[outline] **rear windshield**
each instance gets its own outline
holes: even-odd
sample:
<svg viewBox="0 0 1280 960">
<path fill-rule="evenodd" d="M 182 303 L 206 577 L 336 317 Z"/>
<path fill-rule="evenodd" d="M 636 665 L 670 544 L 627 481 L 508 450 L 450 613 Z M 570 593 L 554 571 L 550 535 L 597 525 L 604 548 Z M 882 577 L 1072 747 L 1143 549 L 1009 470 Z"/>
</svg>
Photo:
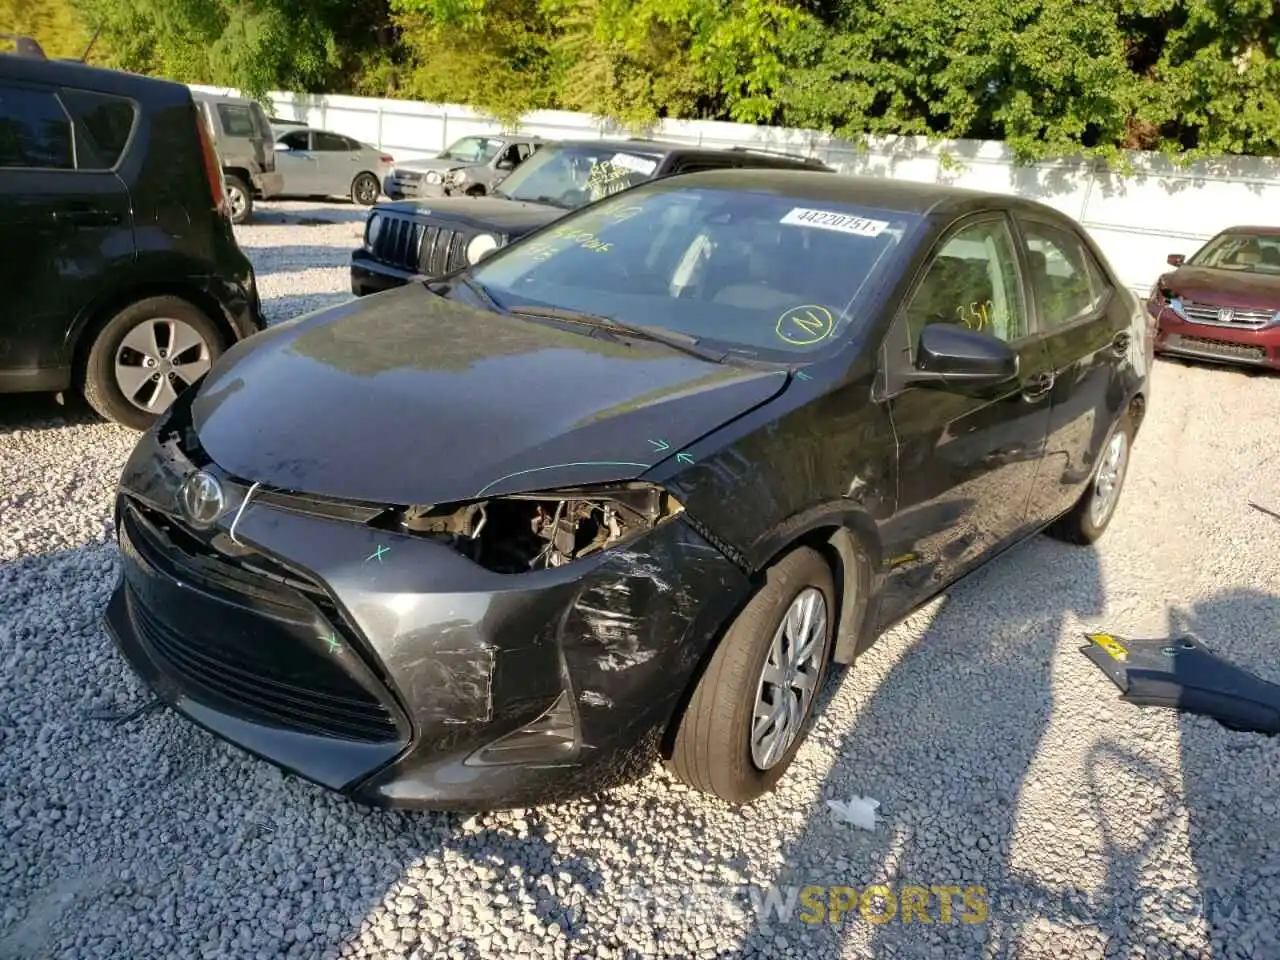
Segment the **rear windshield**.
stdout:
<svg viewBox="0 0 1280 960">
<path fill-rule="evenodd" d="M 1262 236 L 1240 232 L 1225 233 L 1212 240 L 1189 260 L 1190 265 L 1249 273 L 1280 274 L 1280 236 Z"/>
<path fill-rule="evenodd" d="M 629 150 L 616 143 L 603 142 L 598 146 L 544 147 L 518 167 L 502 184 L 499 193 L 512 199 L 543 203 L 568 209 L 574 209 L 651 179 L 660 164 L 660 156 Z"/>
<path fill-rule="evenodd" d="M 216 107 L 221 126 L 226 136 L 240 138 L 251 138 L 260 135 L 255 116 L 251 106 L 246 104 L 226 103 L 218 103 Z"/>
<path fill-rule="evenodd" d="M 848 203 L 833 203 L 771 193 L 690 187 L 673 178 L 657 181 L 558 220 L 551 226 L 496 253 L 472 270 L 501 306 L 554 306 L 677 331 L 741 352 L 759 356 L 812 353 L 827 348 L 849 328 L 862 297 L 889 267 L 901 239 L 920 217 Z"/>
</svg>

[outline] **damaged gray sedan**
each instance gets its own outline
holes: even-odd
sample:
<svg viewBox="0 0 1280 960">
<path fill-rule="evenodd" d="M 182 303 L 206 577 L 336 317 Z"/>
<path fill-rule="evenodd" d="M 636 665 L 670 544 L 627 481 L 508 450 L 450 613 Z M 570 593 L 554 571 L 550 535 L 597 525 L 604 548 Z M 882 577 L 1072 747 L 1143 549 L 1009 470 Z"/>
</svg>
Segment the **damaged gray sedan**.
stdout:
<svg viewBox="0 0 1280 960">
<path fill-rule="evenodd" d="M 1144 317 L 1088 240 L 1062 215 L 1030 202 L 921 185 L 788 171 L 704 172 L 649 182 L 581 209 L 441 281 L 414 283 L 277 325 L 230 350 L 139 442 L 123 474 L 115 513 L 124 571 L 105 618 L 123 653 L 166 703 L 217 735 L 306 778 L 370 804 L 465 809 L 531 805 L 584 794 L 645 773 L 660 755 L 684 781 L 732 802 L 751 801 L 779 781 L 802 744 L 828 665 L 850 662 L 882 629 L 1009 545 L 1049 525 L 1067 539 L 1091 543 L 1109 524 L 1143 408 L 1149 349 L 1112 350 L 1055 394 L 1052 363 L 1079 364 L 1069 348 L 1047 354 L 1016 217 L 1094 267 L 1087 290 L 1110 292 L 1077 320 L 1075 345 L 1142 336 Z"/>
</svg>

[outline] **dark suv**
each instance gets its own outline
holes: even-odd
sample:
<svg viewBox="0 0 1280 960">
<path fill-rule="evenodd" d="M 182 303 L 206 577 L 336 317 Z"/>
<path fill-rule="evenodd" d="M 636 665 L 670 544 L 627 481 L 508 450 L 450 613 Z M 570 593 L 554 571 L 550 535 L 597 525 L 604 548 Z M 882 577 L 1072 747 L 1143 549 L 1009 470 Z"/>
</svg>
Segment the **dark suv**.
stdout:
<svg viewBox="0 0 1280 960">
<path fill-rule="evenodd" d="M 229 346 L 263 328 L 253 268 L 237 244 L 229 218 L 224 183 L 212 142 L 187 86 L 45 57 L 29 44 L 21 54 L 0 54 L 0 273 L 0 393 L 78 389 L 101 415 L 135 428 L 145 428 Z"/>
<path fill-rule="evenodd" d="M 817 159 L 744 147 L 717 149 L 635 138 L 626 140 L 563 141 L 545 145 L 522 163 L 488 197 L 454 197 L 421 202 L 396 202 L 377 205 L 367 219 L 363 246 L 352 253 L 351 280 L 353 294 L 359 296 L 394 287 L 416 279 L 434 279 L 478 261 L 481 257 L 562 217 L 567 212 L 646 181 L 690 172 L 751 167 L 835 172 Z"/>
</svg>

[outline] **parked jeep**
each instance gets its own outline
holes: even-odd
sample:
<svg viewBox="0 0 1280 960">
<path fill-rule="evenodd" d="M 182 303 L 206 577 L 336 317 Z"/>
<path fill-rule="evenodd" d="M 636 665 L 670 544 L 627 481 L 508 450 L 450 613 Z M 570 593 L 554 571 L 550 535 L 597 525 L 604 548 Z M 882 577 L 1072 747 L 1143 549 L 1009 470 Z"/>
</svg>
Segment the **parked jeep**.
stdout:
<svg viewBox="0 0 1280 960">
<path fill-rule="evenodd" d="M 225 179 L 232 222 L 240 225 L 252 218 L 254 198 L 267 199 L 280 196 L 284 188 L 284 177 L 277 169 L 274 144 L 275 134 L 265 113 L 256 102 L 243 98 L 192 91 L 193 98 L 200 108 L 210 129 Z"/>
<path fill-rule="evenodd" d="M 383 192 L 392 200 L 456 195 L 481 196 L 488 194 L 514 170 L 546 142 L 536 137 L 508 135 L 462 137 L 434 157 L 408 160 L 397 162 L 383 184 Z"/>
<path fill-rule="evenodd" d="M 565 141 L 545 144 L 486 197 L 446 197 L 429 202 L 401 201 L 376 205 L 367 218 L 363 245 L 351 254 L 351 291 L 360 296 L 418 280 L 438 278 L 475 262 L 488 253 L 560 218 L 569 211 L 648 180 L 702 170 L 753 167 L 834 171 L 817 159 L 742 147 L 719 149 L 636 138 L 624 140 Z"/>
</svg>

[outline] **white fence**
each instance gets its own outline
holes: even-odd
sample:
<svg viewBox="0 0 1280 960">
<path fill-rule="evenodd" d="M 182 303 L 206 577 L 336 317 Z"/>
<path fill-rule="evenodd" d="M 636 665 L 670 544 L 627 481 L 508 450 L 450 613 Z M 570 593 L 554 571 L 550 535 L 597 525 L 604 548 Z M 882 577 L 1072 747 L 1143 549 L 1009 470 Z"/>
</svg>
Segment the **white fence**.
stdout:
<svg viewBox="0 0 1280 960">
<path fill-rule="evenodd" d="M 1280 161 L 1269 158 L 1224 158 L 1181 168 L 1161 157 L 1134 154 L 1135 175 L 1122 178 L 1087 160 L 1061 160 L 1017 168 L 1007 148 L 999 142 L 953 141 L 931 146 L 922 138 L 888 138 L 875 141 L 864 150 L 813 131 L 706 121 L 663 121 L 649 133 L 662 139 L 720 147 L 741 145 L 783 149 L 818 157 L 845 173 L 941 183 L 1021 195 L 1039 200 L 1076 218 L 1098 242 L 1126 285 L 1144 296 L 1163 268 L 1168 253 L 1191 253 L 1220 229 L 1237 224 L 1280 224 Z M 464 106 L 342 96 L 316 96 L 273 93 L 274 115 L 333 130 L 376 145 L 398 158 L 429 156 L 462 135 L 499 131 L 501 124 Z M 590 115 L 560 111 L 536 111 L 522 118 L 518 130 L 550 138 L 625 137 L 626 132 Z"/>
</svg>

